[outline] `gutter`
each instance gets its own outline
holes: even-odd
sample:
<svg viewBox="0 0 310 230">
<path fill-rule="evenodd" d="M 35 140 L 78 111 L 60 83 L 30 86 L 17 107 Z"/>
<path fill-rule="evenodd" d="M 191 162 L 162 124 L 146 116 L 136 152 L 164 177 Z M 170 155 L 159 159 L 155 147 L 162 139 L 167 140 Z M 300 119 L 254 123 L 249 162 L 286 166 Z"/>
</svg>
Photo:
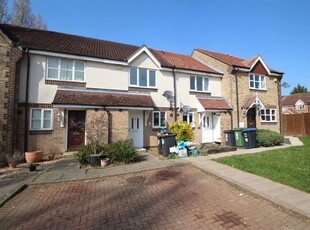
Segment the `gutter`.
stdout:
<svg viewBox="0 0 310 230">
<path fill-rule="evenodd" d="M 29 89 L 30 71 L 30 57 L 28 47 L 25 51 L 27 58 L 27 68 L 26 83 L 26 87 L 25 104 L 25 112 L 24 117 L 25 115 L 24 126 L 24 152 L 28 151 L 28 137 L 29 127 L 28 122 L 29 118 L 28 115 L 29 103 L 28 105 L 29 99 Z"/>
</svg>

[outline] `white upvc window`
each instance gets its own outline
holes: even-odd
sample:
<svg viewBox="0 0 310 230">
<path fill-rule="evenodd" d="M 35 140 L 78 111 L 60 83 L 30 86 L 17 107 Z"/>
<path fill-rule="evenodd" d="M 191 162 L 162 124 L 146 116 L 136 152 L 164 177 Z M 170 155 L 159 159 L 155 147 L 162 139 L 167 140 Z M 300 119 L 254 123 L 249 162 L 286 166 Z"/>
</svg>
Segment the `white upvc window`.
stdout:
<svg viewBox="0 0 310 230">
<path fill-rule="evenodd" d="M 249 76 L 249 88 L 252 89 L 262 90 L 266 90 L 266 77 L 263 75 L 250 73 Z"/>
<path fill-rule="evenodd" d="M 129 85 L 131 86 L 138 87 L 142 87 L 155 88 L 156 86 L 156 71 L 154 70 L 142 68 L 132 67 L 130 67 L 129 76 Z"/>
<path fill-rule="evenodd" d="M 84 67 L 85 69 L 84 62 L 82 61 L 73 60 L 67 59 L 53 58 L 49 57 L 47 60 L 47 72 L 46 79 L 51 80 L 71 81 L 84 82 L 85 78 L 85 74 Z"/>
<path fill-rule="evenodd" d="M 209 92 L 209 79 L 208 77 L 194 76 L 190 76 L 190 90 L 193 91 L 205 92 Z"/>
<path fill-rule="evenodd" d="M 39 109 L 35 108 L 37 109 L 31 109 L 30 124 L 30 130 L 52 130 L 53 124 L 53 110 L 51 109 Z"/>
<path fill-rule="evenodd" d="M 152 127 L 155 128 L 166 128 L 166 123 L 167 125 L 166 118 L 166 112 L 157 111 L 153 111 L 152 118 Z"/>
<path fill-rule="evenodd" d="M 297 104 L 296 106 L 296 110 L 304 110 L 304 104 Z"/>
<path fill-rule="evenodd" d="M 195 127 L 195 113 L 193 112 L 188 112 L 187 114 L 183 114 L 183 121 L 187 122 L 187 124 L 192 125 L 190 126 Z"/>
<path fill-rule="evenodd" d="M 260 116 L 261 122 L 277 122 L 277 120 L 276 109 L 270 109 L 264 108 L 266 109 L 261 109 L 260 112 Z"/>
</svg>

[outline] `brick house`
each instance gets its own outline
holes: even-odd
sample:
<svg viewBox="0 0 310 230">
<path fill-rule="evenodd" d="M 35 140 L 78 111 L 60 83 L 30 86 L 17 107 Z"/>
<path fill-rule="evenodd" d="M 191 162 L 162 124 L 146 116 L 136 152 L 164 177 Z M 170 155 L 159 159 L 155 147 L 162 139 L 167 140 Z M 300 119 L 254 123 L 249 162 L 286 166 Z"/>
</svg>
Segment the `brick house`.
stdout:
<svg viewBox="0 0 310 230">
<path fill-rule="evenodd" d="M 145 45 L 137 46 L 55 32 L 24 28 L 2 24 L 0 28 L 0 42 L 1 62 L 0 83 L 1 95 L 0 130 L 3 148 L 5 153 L 12 153 L 14 148 L 22 151 L 31 150 L 41 150 L 48 152 L 51 147 L 64 151 L 77 149 L 86 143 L 91 122 L 93 117 L 102 117 L 102 121 L 106 128 L 105 133 L 105 143 L 112 142 L 122 139 L 131 139 L 137 148 L 147 148 L 157 146 L 157 131 L 176 120 L 183 120 L 192 125 L 197 143 L 217 141 L 221 143 L 221 119 L 220 114 L 225 113 L 229 114 L 232 108 L 222 95 L 221 89 L 222 73 L 202 63 L 191 56 L 149 48 Z"/>
<path fill-rule="evenodd" d="M 282 105 L 282 113 L 285 114 L 292 114 L 309 113 L 310 111 L 310 93 L 308 92 L 306 93 L 301 93 L 284 96 L 283 96 L 281 101 Z"/>
<path fill-rule="evenodd" d="M 222 129 L 230 129 L 230 119 L 232 119 L 233 127 L 253 127 L 272 130 L 278 132 L 281 130 L 281 113 L 280 106 L 281 80 L 284 73 L 278 71 L 270 68 L 268 66 L 260 55 L 247 59 L 242 58 L 230 55 L 197 48 L 193 51 L 192 56 L 211 67 L 223 73 L 221 93 L 223 97 L 226 98 L 233 108 L 232 117 L 230 117 L 224 114 L 221 115 Z"/>
</svg>

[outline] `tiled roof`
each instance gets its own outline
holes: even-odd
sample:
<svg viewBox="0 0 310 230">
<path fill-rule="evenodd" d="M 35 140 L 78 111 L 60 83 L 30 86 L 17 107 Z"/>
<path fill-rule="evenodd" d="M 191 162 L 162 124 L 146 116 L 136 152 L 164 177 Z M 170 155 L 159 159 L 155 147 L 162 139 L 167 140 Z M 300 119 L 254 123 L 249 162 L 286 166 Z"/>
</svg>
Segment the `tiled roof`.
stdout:
<svg viewBox="0 0 310 230">
<path fill-rule="evenodd" d="M 293 109 L 288 108 L 286 109 L 281 113 L 286 114 L 300 114 L 300 113 Z"/>
<path fill-rule="evenodd" d="M 242 108 L 246 108 L 246 109 L 250 107 L 254 100 L 255 100 L 256 96 L 248 96 L 245 100 L 242 106 Z"/>
<path fill-rule="evenodd" d="M 109 92 L 86 90 L 57 90 L 56 94 L 54 98 L 53 104 L 70 105 L 79 105 L 96 106 L 100 106 L 133 107 L 146 107 L 153 108 L 154 104 L 152 99 L 150 95 L 138 94 L 134 94 L 114 92 Z"/>
<path fill-rule="evenodd" d="M 62 33 L 44 30 L 32 29 L 4 24 L 0 24 L 0 28 L 5 35 L 17 46 L 21 46 L 23 48 L 28 48 L 36 50 L 46 51 L 92 57 L 126 62 L 140 47 L 132 45 L 85 37 Z M 206 72 L 220 74 L 220 73 L 198 61 L 189 55 L 180 54 L 171 52 L 158 50 L 154 49 L 150 49 L 151 51 L 161 64 L 162 67 L 173 68 Z"/>
<path fill-rule="evenodd" d="M 310 105 L 310 92 L 308 92 L 306 93 L 293 94 L 291 95 L 283 96 L 281 101 L 282 105 L 282 106 L 291 105 L 295 105 L 295 103 L 299 100 L 301 100 L 306 104 Z"/>
<path fill-rule="evenodd" d="M 250 68 L 259 56 L 260 55 L 257 55 L 251 58 L 247 59 L 242 58 L 238 57 L 228 54 L 211 51 L 198 48 L 194 49 L 213 58 L 214 58 L 225 63 L 226 64 L 238 67 L 246 68 Z M 281 72 L 268 67 L 271 72 L 273 73 L 284 74 Z"/>
<path fill-rule="evenodd" d="M 220 97 L 214 98 L 211 97 L 207 98 L 198 98 L 199 101 L 203 107 L 207 110 L 231 110 L 232 108 L 224 98 Z"/>
<path fill-rule="evenodd" d="M 151 51 L 155 56 L 160 63 L 161 63 L 162 67 L 166 67 L 171 68 L 175 67 L 179 69 L 191 70 L 195 70 L 200 71 L 218 74 L 220 73 L 197 60 L 192 57 L 192 56 L 188 55 L 175 53 L 166 51 L 151 49 Z"/>
</svg>

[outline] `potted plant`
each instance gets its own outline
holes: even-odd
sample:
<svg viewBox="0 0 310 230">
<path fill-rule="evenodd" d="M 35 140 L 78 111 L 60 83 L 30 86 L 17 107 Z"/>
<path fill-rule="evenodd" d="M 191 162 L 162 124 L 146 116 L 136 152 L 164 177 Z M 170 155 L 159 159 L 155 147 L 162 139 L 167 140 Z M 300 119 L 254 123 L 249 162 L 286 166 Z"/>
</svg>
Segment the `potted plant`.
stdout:
<svg viewBox="0 0 310 230">
<path fill-rule="evenodd" d="M 43 156 L 43 151 L 28 151 L 30 152 L 25 152 L 25 156 L 26 162 L 30 164 L 33 163 L 40 162 L 42 160 Z"/>
<path fill-rule="evenodd" d="M 16 151 L 12 154 L 8 154 L 6 157 L 9 167 L 9 169 L 13 169 L 16 168 L 18 163 L 23 159 L 23 155 L 18 151 Z"/>
<path fill-rule="evenodd" d="M 103 149 L 100 144 L 102 144 L 103 138 L 104 140 L 104 133 L 106 129 L 106 127 L 103 121 L 105 120 L 104 114 L 99 115 L 95 114 L 94 113 L 91 117 L 90 115 L 90 120 L 88 124 L 87 125 L 87 139 L 89 140 L 90 144 L 92 147 L 92 151 L 90 155 L 89 156 L 89 164 L 94 167 L 100 165 L 100 155 L 103 151 Z"/>
</svg>

